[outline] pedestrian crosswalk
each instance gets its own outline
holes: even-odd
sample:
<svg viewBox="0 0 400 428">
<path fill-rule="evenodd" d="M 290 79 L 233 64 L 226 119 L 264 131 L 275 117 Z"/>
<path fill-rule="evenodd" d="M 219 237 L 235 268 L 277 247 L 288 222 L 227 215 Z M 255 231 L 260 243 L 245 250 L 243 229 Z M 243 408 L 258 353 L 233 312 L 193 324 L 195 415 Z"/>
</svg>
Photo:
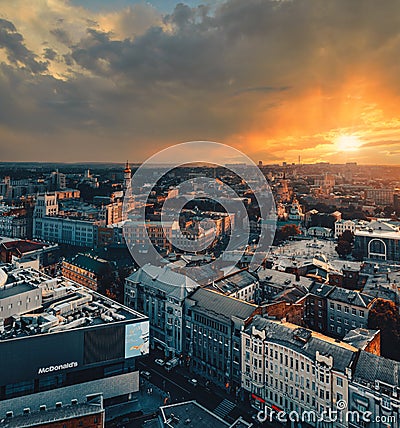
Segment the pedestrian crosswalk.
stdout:
<svg viewBox="0 0 400 428">
<path fill-rule="evenodd" d="M 215 408 L 214 412 L 215 414 L 223 419 L 235 408 L 235 404 L 232 402 L 226 399 L 223 400 L 223 401 L 219 403 L 219 405 Z"/>
</svg>

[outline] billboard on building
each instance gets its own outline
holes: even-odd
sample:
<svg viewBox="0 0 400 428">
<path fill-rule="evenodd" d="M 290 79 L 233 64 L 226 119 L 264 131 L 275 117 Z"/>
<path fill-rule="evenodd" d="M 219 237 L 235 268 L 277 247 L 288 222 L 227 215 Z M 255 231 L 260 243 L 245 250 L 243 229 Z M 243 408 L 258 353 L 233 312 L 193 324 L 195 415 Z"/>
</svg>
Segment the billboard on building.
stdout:
<svg viewBox="0 0 400 428">
<path fill-rule="evenodd" d="M 149 321 L 144 321 L 136 323 L 132 324 L 125 325 L 125 358 L 130 358 L 139 356 L 144 355 L 149 353 Z"/>
</svg>

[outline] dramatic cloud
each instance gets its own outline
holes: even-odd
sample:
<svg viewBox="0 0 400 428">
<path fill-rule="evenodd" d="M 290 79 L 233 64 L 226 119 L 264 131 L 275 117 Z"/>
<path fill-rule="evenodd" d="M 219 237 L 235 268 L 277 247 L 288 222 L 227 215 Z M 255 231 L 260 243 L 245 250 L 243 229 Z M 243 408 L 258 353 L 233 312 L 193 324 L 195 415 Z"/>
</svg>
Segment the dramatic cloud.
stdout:
<svg viewBox="0 0 400 428">
<path fill-rule="evenodd" d="M 164 14 L 152 5 L 134 2 L 120 9 L 97 11 L 92 0 L 90 10 L 65 0 L 40 0 L 30 8 L 21 0 L 6 3 L 0 24 L 0 57 L 4 62 L 0 68 L 0 95 L 8 107 L 0 112 L 0 140 L 7 160 L 35 158 L 44 151 L 46 160 L 142 160 L 159 149 L 173 143 L 195 139 L 217 140 L 238 147 L 256 159 L 296 161 L 299 154 L 303 160 L 346 160 L 355 155 L 364 162 L 398 162 L 400 73 L 400 3 L 396 0 L 386 0 L 384 7 L 378 0 L 270 0 L 228 0 L 212 8 L 208 5 L 189 6 L 181 3 L 170 13 Z M 335 143 L 340 135 L 356 135 L 362 143 L 359 153 L 340 154 Z M 35 142 L 39 149 L 31 152 L 22 149 L 24 142 Z"/>
<path fill-rule="evenodd" d="M 0 19 L 0 47 L 6 51 L 8 61 L 13 64 L 24 67 L 35 73 L 44 72 L 47 68 L 46 63 L 38 61 L 36 55 L 28 49 L 26 47 L 24 43 L 24 39 L 22 35 L 18 33 L 13 23 L 4 19 Z"/>
</svg>

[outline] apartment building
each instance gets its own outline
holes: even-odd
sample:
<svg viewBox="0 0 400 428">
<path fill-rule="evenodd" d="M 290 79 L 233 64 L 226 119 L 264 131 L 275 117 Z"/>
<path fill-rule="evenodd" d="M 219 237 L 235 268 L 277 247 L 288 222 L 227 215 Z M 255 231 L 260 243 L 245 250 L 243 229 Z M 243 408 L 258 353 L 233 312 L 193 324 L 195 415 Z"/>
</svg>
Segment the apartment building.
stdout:
<svg viewBox="0 0 400 428">
<path fill-rule="evenodd" d="M 260 310 L 256 305 L 209 290 L 200 288 L 186 298 L 185 305 L 185 354 L 187 355 L 191 371 L 209 380 L 219 386 L 228 389 L 240 387 L 241 381 L 241 332 L 248 324 L 254 315 Z"/>
<path fill-rule="evenodd" d="M 135 309 L 140 308 L 141 313 L 145 314 L 149 317 L 151 334 L 150 341 L 152 348 L 156 346 L 162 347 L 166 356 L 173 356 L 182 353 L 184 346 L 184 321 L 183 312 L 184 301 L 188 294 L 196 289 L 199 285 L 188 277 L 179 273 L 173 271 L 167 267 L 163 268 L 147 264 L 131 275 L 126 279 L 124 297 L 125 305 Z"/>
<path fill-rule="evenodd" d="M 290 413 L 294 411 L 300 414 L 308 413 L 318 415 L 327 410 L 336 408 L 336 403 L 341 400 L 348 401 L 348 390 L 349 378 L 351 373 L 350 369 L 356 355 L 357 349 L 345 343 L 338 343 L 334 340 L 321 334 L 287 323 L 256 316 L 250 325 L 241 333 L 242 363 L 242 388 L 248 392 L 251 403 L 256 409 Z M 347 424 L 338 424 L 338 428 Z M 311 426 L 317 426 L 311 421 Z"/>
</svg>

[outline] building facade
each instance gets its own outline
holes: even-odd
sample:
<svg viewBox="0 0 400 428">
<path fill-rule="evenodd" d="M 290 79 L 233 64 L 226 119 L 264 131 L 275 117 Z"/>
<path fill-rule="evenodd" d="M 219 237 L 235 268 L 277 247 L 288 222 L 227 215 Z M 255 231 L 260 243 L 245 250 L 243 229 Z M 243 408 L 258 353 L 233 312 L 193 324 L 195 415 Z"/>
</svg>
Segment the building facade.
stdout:
<svg viewBox="0 0 400 428">
<path fill-rule="evenodd" d="M 233 388 L 237 391 L 241 383 L 241 349 L 240 336 L 241 332 L 259 310 L 258 306 L 209 290 L 199 288 L 185 300 L 185 353 L 192 372 L 222 387 L 230 390 Z"/>
<path fill-rule="evenodd" d="M 72 257 L 62 261 L 62 275 L 66 278 L 70 279 L 95 291 L 101 290 L 103 291 L 111 286 L 113 278 L 111 266 L 110 266 L 109 262 L 103 259 L 89 255 L 79 253 Z"/>
<path fill-rule="evenodd" d="M 361 350 L 349 387 L 348 408 L 352 416 L 349 421 L 349 428 L 364 428 L 368 427 L 381 428 L 399 428 L 400 424 L 400 362 L 390 360 Z"/>
<path fill-rule="evenodd" d="M 340 219 L 341 220 L 337 220 L 334 224 L 335 227 L 334 236 L 336 239 L 343 234 L 347 230 L 353 233 L 354 233 L 356 228 L 356 224 L 354 221 L 350 220 L 346 220 Z"/>
<path fill-rule="evenodd" d="M 147 264 L 131 275 L 126 279 L 125 286 L 124 297 L 125 305 L 141 312 L 149 317 L 151 333 L 150 342 L 153 349 L 155 346 L 162 347 L 166 356 L 172 356 L 179 355 L 183 352 L 184 346 L 184 302 L 189 293 L 195 290 L 199 285 L 188 277 L 179 273 L 173 271 L 166 267 L 162 268 Z"/>
<path fill-rule="evenodd" d="M 382 221 L 373 221 L 357 228 L 355 232 L 354 247 L 353 253 L 357 258 L 379 260 L 400 261 L 400 232 L 398 226 Z"/>
<path fill-rule="evenodd" d="M 335 409 L 338 401 L 348 399 L 348 385 L 351 366 L 355 357 L 357 349 L 347 344 L 339 344 L 328 337 L 299 327 L 290 323 L 280 322 L 256 316 L 253 321 L 242 333 L 242 387 L 248 392 L 251 405 L 259 410 L 278 413 L 282 411 L 287 413 L 295 412 L 299 415 L 307 414 L 314 420 L 306 421 L 312 426 L 324 426 L 317 423 L 316 418 L 329 409 Z M 348 426 L 344 423 L 335 425 L 335 427 Z"/>
<path fill-rule="evenodd" d="M 358 328 L 367 328 L 369 312 L 375 299 L 367 294 L 362 293 L 337 287 L 334 287 L 327 297 L 327 312 L 328 334 L 337 337 L 343 337 L 351 330 Z"/>
<path fill-rule="evenodd" d="M 1 326 L 0 347 L 2 362 L 7 369 L 0 372 L 0 418 L 4 418 L 9 410 L 19 415 L 25 407 L 37 408 L 57 396 L 63 397 L 60 401 L 80 400 L 94 391 L 103 391 L 105 405 L 117 396 L 121 402 L 130 400 L 133 394 L 139 390 L 139 376 L 136 367 L 136 358 L 149 353 L 149 327 L 148 318 L 72 281 L 61 277 L 53 278 L 33 269 L 16 268 L 10 265 L 2 265 L 0 271 L 0 322 Z"/>
</svg>

